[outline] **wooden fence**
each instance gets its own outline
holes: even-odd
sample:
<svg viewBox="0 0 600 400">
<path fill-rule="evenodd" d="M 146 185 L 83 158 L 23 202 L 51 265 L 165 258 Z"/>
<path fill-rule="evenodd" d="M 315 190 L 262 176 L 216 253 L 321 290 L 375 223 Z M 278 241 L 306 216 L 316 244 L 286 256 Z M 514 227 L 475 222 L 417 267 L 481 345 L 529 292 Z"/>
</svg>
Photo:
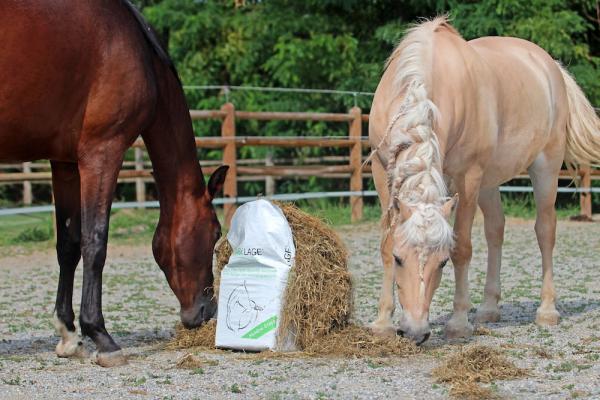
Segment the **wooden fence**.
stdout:
<svg viewBox="0 0 600 400">
<path fill-rule="evenodd" d="M 348 113 L 274 112 L 259 112 L 237 111 L 232 103 L 226 103 L 218 110 L 190 110 L 192 120 L 221 119 L 221 137 L 196 137 L 196 147 L 207 149 L 223 149 L 222 163 L 231 166 L 224 187 L 224 197 L 236 198 L 238 194 L 238 182 L 243 180 L 293 176 L 300 177 L 315 176 L 331 178 L 349 178 L 349 190 L 355 192 L 363 191 L 363 178 L 370 173 L 370 165 L 362 168 L 364 149 L 369 147 L 367 137 L 363 135 L 363 123 L 368 122 L 368 115 L 362 114 L 361 109 L 357 107 L 350 109 Z M 348 136 L 324 137 L 320 136 L 282 137 L 236 136 L 236 120 L 272 121 L 276 120 L 293 121 L 322 121 L 348 124 Z M 242 146 L 299 147 L 320 147 L 345 148 L 349 150 L 348 156 L 319 157 L 312 160 L 321 163 L 309 165 L 273 165 L 272 159 L 266 159 L 262 166 L 254 160 L 240 160 L 237 156 L 237 149 Z M 21 183 L 23 187 L 23 204 L 32 204 L 31 182 L 51 182 L 51 175 L 47 164 L 33 163 L 22 163 L 6 167 L 20 167 L 22 172 L 0 173 L 0 183 Z M 140 138 L 133 145 L 135 154 L 134 161 L 126 161 L 119 177 L 121 182 L 136 182 L 136 200 L 140 202 L 146 199 L 145 182 L 151 180 L 151 168 L 149 163 L 144 161 L 143 153 L 144 145 Z M 600 171 L 582 167 L 580 171 L 579 187 L 583 189 L 591 188 L 591 180 L 600 178 Z M 352 196 L 350 200 L 352 221 L 362 220 L 363 208 L 363 200 L 361 196 Z M 592 210 L 591 193 L 580 192 L 580 204 L 582 216 L 591 218 Z M 228 225 L 235 209 L 235 204 L 225 204 L 226 225 Z M 203 161 L 203 171 L 207 174 L 212 173 L 216 167 L 215 163 Z M 561 179 L 571 179 L 571 174 L 567 171 L 561 171 Z M 336 164 L 323 165 L 322 160 L 336 162 Z M 33 169 L 44 169 L 44 165 L 46 170 L 33 172 Z M 527 178 L 525 174 L 518 178 Z"/>
</svg>

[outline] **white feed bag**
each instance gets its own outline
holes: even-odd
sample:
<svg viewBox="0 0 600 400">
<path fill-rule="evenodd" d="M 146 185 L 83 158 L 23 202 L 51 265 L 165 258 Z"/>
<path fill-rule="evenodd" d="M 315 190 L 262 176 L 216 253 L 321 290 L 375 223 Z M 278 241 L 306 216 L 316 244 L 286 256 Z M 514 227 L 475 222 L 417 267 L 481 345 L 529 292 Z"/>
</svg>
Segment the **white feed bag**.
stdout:
<svg viewBox="0 0 600 400">
<path fill-rule="evenodd" d="M 220 281 L 216 336 L 216 347 L 258 351 L 276 348 L 282 301 L 286 286 L 289 271 L 293 265 L 295 253 L 292 233 L 286 218 L 279 208 L 266 200 L 257 200 L 243 205 L 235 212 L 227 238 L 233 250 L 229 262 L 222 271 Z"/>
</svg>

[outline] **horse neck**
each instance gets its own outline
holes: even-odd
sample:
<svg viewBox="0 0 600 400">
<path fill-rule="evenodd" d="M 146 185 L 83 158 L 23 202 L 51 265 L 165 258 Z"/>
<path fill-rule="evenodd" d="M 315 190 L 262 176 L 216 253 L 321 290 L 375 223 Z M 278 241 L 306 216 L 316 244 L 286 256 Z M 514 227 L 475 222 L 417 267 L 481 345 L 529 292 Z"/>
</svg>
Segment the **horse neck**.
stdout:
<svg viewBox="0 0 600 400">
<path fill-rule="evenodd" d="M 153 167 L 153 174 L 158 190 L 158 194 L 162 217 L 165 212 L 170 213 L 176 206 L 191 202 L 199 198 L 204 193 L 205 185 L 202 172 L 197 159 L 195 143 L 191 119 L 180 82 L 172 71 L 168 68 L 163 66 L 159 70 L 162 74 L 157 74 L 158 90 L 158 96 L 155 121 L 142 135 Z"/>
</svg>

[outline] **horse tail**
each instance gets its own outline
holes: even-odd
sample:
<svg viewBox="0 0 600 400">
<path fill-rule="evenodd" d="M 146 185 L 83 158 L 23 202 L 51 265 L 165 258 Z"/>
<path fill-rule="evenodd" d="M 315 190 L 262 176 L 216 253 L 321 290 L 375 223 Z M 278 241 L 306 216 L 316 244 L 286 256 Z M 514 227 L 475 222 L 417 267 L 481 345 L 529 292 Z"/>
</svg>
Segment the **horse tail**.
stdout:
<svg viewBox="0 0 600 400">
<path fill-rule="evenodd" d="M 585 164 L 599 166 L 600 164 L 600 121 L 593 107 L 587 99 L 582 90 L 568 71 L 563 66 L 559 65 L 566 87 L 569 113 L 567 121 L 567 136 L 565 162 L 574 167 Z"/>
</svg>

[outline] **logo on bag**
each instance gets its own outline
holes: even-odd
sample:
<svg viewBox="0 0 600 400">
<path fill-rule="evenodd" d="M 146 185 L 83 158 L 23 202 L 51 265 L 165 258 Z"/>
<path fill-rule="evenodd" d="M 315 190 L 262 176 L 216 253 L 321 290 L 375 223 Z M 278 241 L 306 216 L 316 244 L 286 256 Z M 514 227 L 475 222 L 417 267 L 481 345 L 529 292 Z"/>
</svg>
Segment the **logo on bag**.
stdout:
<svg viewBox="0 0 600 400">
<path fill-rule="evenodd" d="M 235 249 L 234 254 L 234 255 L 239 256 L 243 255 L 244 256 L 254 256 L 259 255 L 259 256 L 264 254 L 264 249 L 262 248 L 245 248 L 239 247 Z"/>
<path fill-rule="evenodd" d="M 284 258 L 288 264 L 289 265 L 291 265 L 292 259 L 292 252 L 290 248 L 289 247 L 285 247 L 284 252 Z"/>
<path fill-rule="evenodd" d="M 227 301 L 227 307 L 226 322 L 228 329 L 234 332 L 242 330 L 246 328 L 257 320 L 260 311 L 264 310 L 264 307 L 257 305 L 255 301 L 251 299 L 246 286 L 246 280 L 244 283 L 234 288 L 230 294 Z"/>
</svg>

